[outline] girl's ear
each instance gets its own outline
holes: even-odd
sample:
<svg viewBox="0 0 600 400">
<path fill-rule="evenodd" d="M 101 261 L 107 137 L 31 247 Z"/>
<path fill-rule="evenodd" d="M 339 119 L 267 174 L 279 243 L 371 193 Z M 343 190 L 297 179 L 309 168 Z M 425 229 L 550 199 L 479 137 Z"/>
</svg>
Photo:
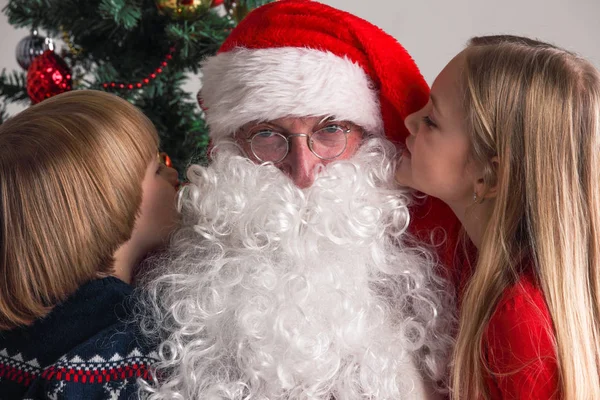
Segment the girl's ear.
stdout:
<svg viewBox="0 0 600 400">
<path fill-rule="evenodd" d="M 481 202 L 485 199 L 490 199 L 495 198 L 497 194 L 498 186 L 499 178 L 498 180 L 499 168 L 499 158 L 495 155 L 491 160 L 491 166 L 493 170 L 492 172 L 493 176 L 490 182 L 486 183 L 483 176 L 479 177 L 475 183 L 474 190 Z"/>
</svg>

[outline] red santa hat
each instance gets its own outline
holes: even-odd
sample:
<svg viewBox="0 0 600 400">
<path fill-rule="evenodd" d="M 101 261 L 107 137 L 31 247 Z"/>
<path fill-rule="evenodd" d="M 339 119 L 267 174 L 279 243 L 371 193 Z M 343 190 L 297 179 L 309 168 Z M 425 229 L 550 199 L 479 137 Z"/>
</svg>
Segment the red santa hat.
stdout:
<svg viewBox="0 0 600 400">
<path fill-rule="evenodd" d="M 403 122 L 407 115 L 419 109 L 428 101 L 429 89 L 412 58 L 396 40 L 371 23 L 346 12 L 309 0 L 282 0 L 255 9 L 233 30 L 216 55 L 203 62 L 202 71 L 204 84 L 199 94 L 214 142 L 231 135 L 242 126 L 253 121 L 265 121 L 290 116 L 333 116 L 337 119 L 351 121 L 361 126 L 370 134 L 385 134 L 390 140 L 403 142 L 408 133 Z"/>
</svg>

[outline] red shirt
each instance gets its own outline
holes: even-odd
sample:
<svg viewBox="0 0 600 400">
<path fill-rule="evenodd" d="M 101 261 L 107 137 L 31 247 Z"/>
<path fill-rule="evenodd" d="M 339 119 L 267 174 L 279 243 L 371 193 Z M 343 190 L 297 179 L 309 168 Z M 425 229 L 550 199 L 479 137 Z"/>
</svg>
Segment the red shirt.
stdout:
<svg viewBox="0 0 600 400">
<path fill-rule="evenodd" d="M 515 285 L 506 289 L 490 319 L 484 338 L 484 357 L 492 372 L 486 376 L 487 387 L 492 399 L 531 399 L 542 400 L 559 398 L 558 392 L 559 372 L 553 343 L 554 337 L 551 318 L 541 289 L 537 286 L 532 276 L 525 274 Z"/>
<path fill-rule="evenodd" d="M 561 398 L 558 393 L 559 374 L 554 345 L 554 335 L 551 317 L 541 289 L 536 283 L 532 273 L 524 272 L 515 284 L 505 289 L 498 302 L 487 325 L 483 339 L 483 356 L 486 364 L 483 371 L 488 393 L 491 399 L 522 400 L 527 399 L 544 400 Z M 465 260 L 460 261 L 461 267 L 450 271 L 456 285 L 459 299 L 459 314 L 460 316 L 462 295 L 472 275 L 470 265 L 476 264 Z M 490 372 L 485 371 L 487 366 Z"/>
<path fill-rule="evenodd" d="M 485 361 L 493 373 L 486 376 L 487 390 L 492 399 L 533 399 L 537 400 L 558 399 L 558 379 L 559 375 L 553 343 L 554 335 L 550 315 L 542 292 L 531 274 L 524 273 L 516 284 L 506 289 L 502 295 L 489 321 L 483 340 L 483 353 Z M 434 242 L 440 243 L 440 230 L 444 233 L 444 239 L 437 248 L 441 263 L 447 268 L 448 278 L 454 283 L 458 297 L 459 315 L 462 294 L 472 275 L 471 267 L 475 262 L 463 256 L 464 252 L 460 240 L 461 224 L 450 209 L 439 200 L 428 197 L 425 201 L 413 207 L 411 227 L 410 231 L 423 241 L 431 243 L 432 236 Z M 472 244 L 467 251 L 476 256 L 476 250 Z"/>
</svg>

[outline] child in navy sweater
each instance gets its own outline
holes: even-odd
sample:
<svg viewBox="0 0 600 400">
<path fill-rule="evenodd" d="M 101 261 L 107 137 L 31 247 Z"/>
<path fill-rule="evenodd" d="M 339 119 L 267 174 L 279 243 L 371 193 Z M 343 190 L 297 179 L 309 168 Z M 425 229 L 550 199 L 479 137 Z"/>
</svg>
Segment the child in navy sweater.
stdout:
<svg viewBox="0 0 600 400">
<path fill-rule="evenodd" d="M 158 136 L 152 123 L 138 110 L 126 101 L 107 93 L 92 91 L 75 91 L 62 94 L 27 109 L 0 126 L 0 399 L 31 398 L 88 399 L 126 399 L 137 392 L 137 377 L 147 377 L 147 368 L 153 358 L 151 346 L 141 340 L 135 325 L 129 322 L 133 305 L 131 281 L 134 269 L 147 254 L 163 246 L 178 220 L 175 204 L 177 172 L 162 163 L 158 153 Z"/>
</svg>

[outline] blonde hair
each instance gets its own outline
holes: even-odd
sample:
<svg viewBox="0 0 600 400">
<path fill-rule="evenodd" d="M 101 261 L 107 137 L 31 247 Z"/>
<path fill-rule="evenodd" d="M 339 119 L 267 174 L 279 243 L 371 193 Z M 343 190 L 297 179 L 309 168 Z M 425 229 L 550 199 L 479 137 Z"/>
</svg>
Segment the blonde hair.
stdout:
<svg viewBox="0 0 600 400">
<path fill-rule="evenodd" d="M 28 324 L 45 315 L 59 302 L 63 301 L 84 283 L 103 274 L 111 274 L 114 251 L 130 238 L 142 196 L 141 184 L 149 163 L 157 155 L 158 138 L 154 126 L 140 111 L 126 101 L 110 94 L 94 91 L 73 91 L 53 97 L 23 111 L 0 126 L 0 329 L 4 330 Z"/>
<path fill-rule="evenodd" d="M 455 398 L 489 397 L 484 385 L 484 374 L 495 374 L 485 364 L 482 346 L 486 326 L 504 290 L 518 279 L 520 262 L 533 264 L 533 273 L 544 294 L 552 319 L 548 325 L 553 331 L 559 375 L 559 391 L 563 399 L 600 399 L 600 132 L 600 74 L 589 62 L 571 53 L 542 42 L 511 36 L 492 36 L 472 39 L 464 54 L 463 84 L 468 128 L 472 137 L 472 158 L 485 166 L 485 181 L 490 186 L 498 184 L 493 214 L 483 238 L 477 267 L 464 296 L 452 378 Z M 496 171 L 491 161 L 495 155 L 500 159 Z"/>
</svg>

